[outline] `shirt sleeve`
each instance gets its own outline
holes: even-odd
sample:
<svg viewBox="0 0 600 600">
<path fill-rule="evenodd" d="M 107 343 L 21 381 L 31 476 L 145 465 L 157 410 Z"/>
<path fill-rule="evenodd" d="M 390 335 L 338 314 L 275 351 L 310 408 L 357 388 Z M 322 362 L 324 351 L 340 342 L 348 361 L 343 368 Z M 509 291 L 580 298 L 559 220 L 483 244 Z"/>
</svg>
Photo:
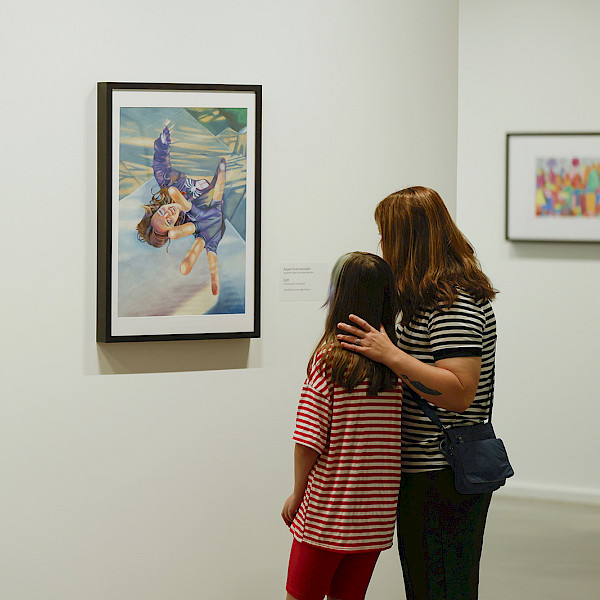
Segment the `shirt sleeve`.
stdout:
<svg viewBox="0 0 600 600">
<path fill-rule="evenodd" d="M 154 175 L 157 182 L 161 188 L 172 185 L 183 191 L 185 187 L 185 175 L 172 167 L 170 159 L 170 144 L 162 142 L 160 136 L 154 141 L 153 169 Z"/>
<path fill-rule="evenodd" d="M 331 417 L 331 404 L 329 396 L 327 383 L 321 370 L 317 368 L 313 368 L 303 387 L 298 407 L 295 430 L 293 436 L 295 442 L 311 448 L 321 454 L 324 450 L 328 442 Z"/>
<path fill-rule="evenodd" d="M 478 357 L 482 356 L 483 334 L 485 323 L 485 318 L 483 307 L 478 305 L 471 297 L 461 294 L 451 307 L 433 311 L 429 317 L 428 326 L 431 350 L 435 361 L 446 358 L 469 356 Z"/>
</svg>

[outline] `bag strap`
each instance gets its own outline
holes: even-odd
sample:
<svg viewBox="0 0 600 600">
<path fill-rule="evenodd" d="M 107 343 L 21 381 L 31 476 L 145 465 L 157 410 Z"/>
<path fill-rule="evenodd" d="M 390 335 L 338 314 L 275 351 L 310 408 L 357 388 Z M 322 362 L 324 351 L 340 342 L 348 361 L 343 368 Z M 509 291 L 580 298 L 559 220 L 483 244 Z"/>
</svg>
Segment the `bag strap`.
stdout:
<svg viewBox="0 0 600 600">
<path fill-rule="evenodd" d="M 414 392 L 414 397 L 417 403 L 425 415 L 442 431 L 445 429 L 442 423 L 434 409 L 430 405 L 430 404 Z"/>
<path fill-rule="evenodd" d="M 490 403 L 488 417 L 489 422 L 491 423 L 492 417 L 492 413 L 494 398 L 495 375 L 495 361 L 494 359 L 494 364 L 492 369 L 491 378 L 491 383 L 490 392 L 488 396 L 490 400 Z"/>
<path fill-rule="evenodd" d="M 417 403 L 425 415 L 443 432 L 445 428 L 438 416 L 435 410 L 427 401 L 422 398 L 413 390 L 411 390 Z M 488 417 L 490 424 L 491 422 L 494 394 L 495 376 L 495 362 L 491 374 L 491 385 L 488 397 L 490 399 L 490 403 Z"/>
</svg>

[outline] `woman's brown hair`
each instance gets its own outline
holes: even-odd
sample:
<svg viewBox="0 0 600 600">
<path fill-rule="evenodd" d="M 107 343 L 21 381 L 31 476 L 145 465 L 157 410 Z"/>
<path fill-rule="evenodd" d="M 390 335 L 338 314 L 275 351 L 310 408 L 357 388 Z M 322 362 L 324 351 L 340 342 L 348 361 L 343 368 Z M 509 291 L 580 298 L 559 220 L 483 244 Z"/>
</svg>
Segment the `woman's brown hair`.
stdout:
<svg viewBox="0 0 600 600">
<path fill-rule="evenodd" d="M 395 333 L 395 321 L 398 309 L 397 291 L 392 271 L 387 263 L 381 258 L 373 254 L 361 252 L 354 252 L 342 256 L 337 262 L 331 277 L 329 297 L 326 303 L 329 309 L 324 332 L 308 363 L 307 372 L 310 372 L 315 360 L 330 373 L 333 381 L 349 390 L 353 390 L 358 384 L 365 380 L 369 380 L 369 393 L 375 394 L 381 391 L 393 389 L 397 384 L 397 376 L 387 367 L 356 353 L 343 350 L 336 335 L 344 332 L 336 327 L 339 322 L 347 322 L 349 314 L 356 314 L 378 328 L 382 325 L 392 340 Z"/>
<path fill-rule="evenodd" d="M 455 224 L 439 194 L 431 189 L 418 186 L 404 189 L 390 195 L 380 202 L 375 211 L 375 220 L 380 231 L 383 256 L 391 267 L 400 296 L 400 306 L 402 313 L 402 324 L 407 325 L 420 309 L 440 308 L 450 306 L 456 299 L 460 290 L 469 294 L 476 300 L 492 300 L 497 292 L 483 271 L 471 245 Z"/>
</svg>

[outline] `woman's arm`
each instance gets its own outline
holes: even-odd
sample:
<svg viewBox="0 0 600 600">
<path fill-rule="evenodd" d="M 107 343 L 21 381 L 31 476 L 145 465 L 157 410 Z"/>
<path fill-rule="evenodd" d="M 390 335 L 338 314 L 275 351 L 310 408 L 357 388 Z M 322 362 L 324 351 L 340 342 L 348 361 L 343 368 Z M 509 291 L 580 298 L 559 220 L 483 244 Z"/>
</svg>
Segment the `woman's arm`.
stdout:
<svg viewBox="0 0 600 600">
<path fill-rule="evenodd" d="M 429 365 L 411 356 L 396 346 L 389 338 L 383 328 L 378 331 L 361 318 L 350 314 L 350 318 L 357 326 L 339 323 L 337 327 L 350 335 L 337 335 L 344 348 L 386 365 L 421 396 L 436 406 L 455 412 L 464 412 L 474 400 L 478 385 L 481 369 L 481 358 L 471 356 L 447 358 L 436 361 L 434 365 Z"/>
<path fill-rule="evenodd" d="M 302 501 L 308 482 L 308 478 L 311 471 L 319 456 L 317 451 L 307 446 L 296 443 L 294 451 L 294 491 L 285 502 L 281 515 L 283 519 L 288 526 L 291 524 Z"/>
</svg>

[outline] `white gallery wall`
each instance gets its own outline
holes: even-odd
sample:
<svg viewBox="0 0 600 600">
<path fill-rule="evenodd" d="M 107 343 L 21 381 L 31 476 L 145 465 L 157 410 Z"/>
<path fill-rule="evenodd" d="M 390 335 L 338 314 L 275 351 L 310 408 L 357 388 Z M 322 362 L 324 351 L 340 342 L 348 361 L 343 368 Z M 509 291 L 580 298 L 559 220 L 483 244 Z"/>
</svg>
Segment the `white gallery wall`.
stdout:
<svg viewBox="0 0 600 600">
<path fill-rule="evenodd" d="M 0 596 L 12 600 L 139 600 L 248 598 L 254 600 L 282 597 L 290 537 L 278 514 L 292 484 L 292 447 L 290 436 L 305 365 L 324 320 L 319 302 L 278 302 L 281 262 L 334 262 L 344 251 L 377 249 L 377 233 L 371 216 L 377 201 L 397 188 L 421 183 L 438 189 L 455 211 L 456 189 L 458 2 L 445 0 L 410 1 L 307 0 L 303 2 L 175 0 L 168 2 L 122 0 L 82 5 L 72 0 L 12 4 L 3 8 L 2 125 L 3 207 L 6 219 L 2 245 L 2 388 L 0 408 Z M 96 85 L 98 81 L 246 83 L 263 85 L 262 240 L 262 335 L 260 339 L 103 345 L 95 344 L 96 186 Z M 372 598 L 394 597 L 402 579 L 394 552 L 383 556 L 370 593 Z"/>
<path fill-rule="evenodd" d="M 600 470 L 597 464 L 600 448 L 597 423 L 600 416 L 597 374 L 600 345 L 600 244 L 537 243 L 514 243 L 504 240 L 505 182 L 505 145 L 507 132 L 600 132 L 600 82 L 595 64 L 600 53 L 598 30 L 600 3 L 594 0 L 561 1 L 557 0 L 508 0 L 501 3 L 461 0 L 459 35 L 459 84 L 457 206 L 458 224 L 474 244 L 482 263 L 500 292 L 495 305 L 498 321 L 497 387 L 494 420 L 508 447 L 517 475 L 502 493 L 596 502 L 600 502 Z"/>
</svg>

